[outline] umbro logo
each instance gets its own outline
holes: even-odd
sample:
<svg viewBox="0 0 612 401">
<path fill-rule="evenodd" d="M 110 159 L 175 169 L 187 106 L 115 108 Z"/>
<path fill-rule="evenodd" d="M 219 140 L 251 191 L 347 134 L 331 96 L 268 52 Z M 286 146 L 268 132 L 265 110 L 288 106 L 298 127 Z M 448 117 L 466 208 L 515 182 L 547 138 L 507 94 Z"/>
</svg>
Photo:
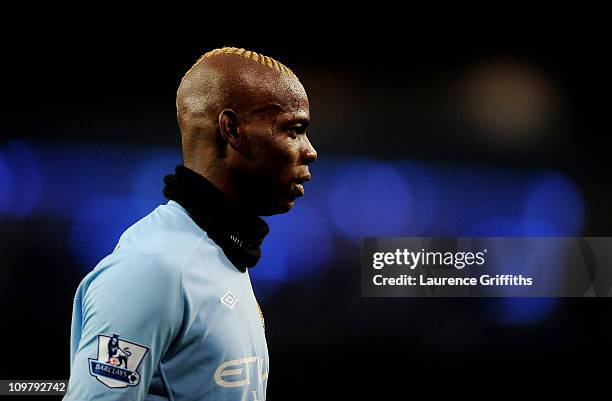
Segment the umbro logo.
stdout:
<svg viewBox="0 0 612 401">
<path fill-rule="evenodd" d="M 222 303 L 230 309 L 233 309 L 236 304 L 237 304 L 238 300 L 230 291 L 227 291 L 220 299 L 221 303 Z"/>
</svg>

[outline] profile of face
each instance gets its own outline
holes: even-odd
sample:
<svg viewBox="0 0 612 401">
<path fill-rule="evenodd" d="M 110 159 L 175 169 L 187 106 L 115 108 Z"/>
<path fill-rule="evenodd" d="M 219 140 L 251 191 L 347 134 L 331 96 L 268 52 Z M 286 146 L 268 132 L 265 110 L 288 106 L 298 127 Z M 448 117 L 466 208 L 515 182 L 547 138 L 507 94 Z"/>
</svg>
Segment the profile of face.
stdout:
<svg viewBox="0 0 612 401">
<path fill-rule="evenodd" d="M 238 208 L 260 216 L 284 213 L 292 209 L 297 198 L 304 195 L 304 183 L 310 180 L 309 165 L 317 159 L 317 153 L 306 135 L 310 119 L 309 101 L 303 85 L 291 70 L 271 58 L 237 48 L 221 48 L 207 53 L 185 74 L 177 91 L 177 116 L 180 126 L 185 166 L 201 174 L 223 191 Z"/>
<path fill-rule="evenodd" d="M 305 92 L 300 84 L 301 90 L 289 91 L 285 95 L 265 104 L 256 106 L 239 116 L 237 126 L 238 135 L 242 137 L 242 165 L 240 169 L 243 194 L 259 215 L 270 215 L 287 212 L 292 209 L 297 198 L 303 196 L 305 192 L 303 184 L 311 179 L 309 165 L 317 159 L 317 153 L 306 134 L 310 120 L 309 103 Z"/>
</svg>

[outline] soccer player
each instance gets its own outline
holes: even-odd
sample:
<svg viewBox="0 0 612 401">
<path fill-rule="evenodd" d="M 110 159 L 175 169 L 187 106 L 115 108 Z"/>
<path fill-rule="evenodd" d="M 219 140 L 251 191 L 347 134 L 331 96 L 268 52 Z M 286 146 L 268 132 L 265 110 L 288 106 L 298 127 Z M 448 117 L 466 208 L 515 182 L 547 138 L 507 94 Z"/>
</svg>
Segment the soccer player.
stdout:
<svg viewBox="0 0 612 401">
<path fill-rule="evenodd" d="M 292 71 L 272 58 L 239 48 L 220 48 L 204 54 L 184 76 L 177 91 L 176 106 L 182 141 L 183 164 L 164 178 L 164 194 L 169 200 L 125 231 L 111 254 L 105 257 L 81 282 L 75 296 L 71 334 L 71 371 L 66 400 L 238 400 L 261 401 L 265 399 L 269 368 L 263 317 L 253 292 L 248 272 L 259 260 L 261 244 L 269 229 L 261 216 L 288 212 L 304 191 L 302 184 L 310 179 L 308 165 L 318 157 L 306 134 L 309 118 L 309 102 L 304 88 Z"/>
</svg>

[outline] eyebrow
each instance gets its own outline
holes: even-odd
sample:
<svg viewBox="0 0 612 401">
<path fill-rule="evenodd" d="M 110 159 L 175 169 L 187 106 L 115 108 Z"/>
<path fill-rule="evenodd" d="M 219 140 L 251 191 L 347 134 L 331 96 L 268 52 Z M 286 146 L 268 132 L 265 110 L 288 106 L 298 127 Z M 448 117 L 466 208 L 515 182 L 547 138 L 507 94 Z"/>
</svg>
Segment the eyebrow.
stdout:
<svg viewBox="0 0 612 401">
<path fill-rule="evenodd" d="M 288 121 L 285 125 L 301 124 L 305 126 L 307 126 L 310 124 L 310 120 L 308 118 L 302 117 L 296 117 L 298 118 L 293 118 Z"/>
<path fill-rule="evenodd" d="M 283 107 L 278 104 L 274 103 L 270 103 L 264 106 L 251 110 L 250 112 L 255 114 L 274 110 L 280 113 L 291 113 L 290 111 L 286 111 Z M 306 117 L 298 117 L 294 118 L 292 117 L 283 125 L 297 124 L 301 124 L 307 127 L 310 123 L 310 118 Z"/>
<path fill-rule="evenodd" d="M 270 104 L 267 104 L 261 107 L 251 110 L 252 113 L 256 113 L 265 112 L 273 110 L 277 110 L 283 112 L 284 112 L 283 108 L 279 105 L 274 103 Z"/>
</svg>

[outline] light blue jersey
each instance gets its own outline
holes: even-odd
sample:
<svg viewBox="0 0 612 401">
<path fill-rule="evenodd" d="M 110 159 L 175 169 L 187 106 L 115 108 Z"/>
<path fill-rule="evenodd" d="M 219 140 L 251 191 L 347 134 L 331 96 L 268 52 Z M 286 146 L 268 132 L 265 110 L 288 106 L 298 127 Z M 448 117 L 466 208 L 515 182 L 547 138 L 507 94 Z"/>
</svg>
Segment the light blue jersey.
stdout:
<svg viewBox="0 0 612 401">
<path fill-rule="evenodd" d="M 75 296 L 72 320 L 71 351 L 71 371 L 66 400 L 236 400 L 263 401 L 266 396 L 268 369 L 268 354 L 261 311 L 254 295 L 248 273 L 242 273 L 233 266 L 223 252 L 189 216 L 181 205 L 171 200 L 129 228 L 121 237 L 113 253 L 104 258 L 82 281 Z"/>
</svg>

